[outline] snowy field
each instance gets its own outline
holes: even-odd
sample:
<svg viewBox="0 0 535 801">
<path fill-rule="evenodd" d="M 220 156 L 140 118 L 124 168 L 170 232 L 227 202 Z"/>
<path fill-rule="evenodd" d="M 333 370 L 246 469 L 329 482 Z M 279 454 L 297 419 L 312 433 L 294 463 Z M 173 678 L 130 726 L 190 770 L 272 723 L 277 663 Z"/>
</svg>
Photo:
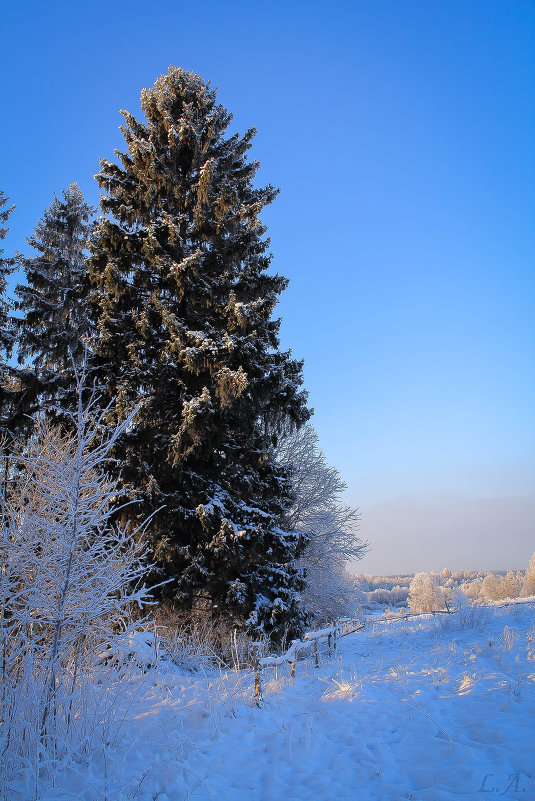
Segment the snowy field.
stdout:
<svg viewBox="0 0 535 801">
<path fill-rule="evenodd" d="M 291 681 L 288 667 L 264 670 L 260 707 L 253 702 L 254 677 L 250 671 L 195 674 L 183 672 L 163 660 L 158 669 L 131 677 L 112 698 L 123 708 L 120 728 L 104 732 L 102 747 L 91 753 L 87 763 L 70 770 L 46 795 L 47 800 L 180 801 L 191 798 L 200 801 L 329 801 L 335 799 L 386 801 L 447 801 L 493 797 L 530 801 L 535 798 L 535 604 L 519 604 L 503 608 L 488 608 L 380 625 L 343 637 L 333 658 L 322 652 L 318 670 L 311 659 L 297 664 L 296 677 Z"/>
</svg>

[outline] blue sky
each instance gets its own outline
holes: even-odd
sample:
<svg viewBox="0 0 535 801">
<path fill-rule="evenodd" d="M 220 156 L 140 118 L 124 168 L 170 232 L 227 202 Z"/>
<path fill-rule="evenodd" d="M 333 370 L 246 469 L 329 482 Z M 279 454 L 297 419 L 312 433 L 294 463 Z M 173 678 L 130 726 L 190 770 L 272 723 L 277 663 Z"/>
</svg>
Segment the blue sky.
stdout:
<svg viewBox="0 0 535 801">
<path fill-rule="evenodd" d="M 234 128 L 258 127 L 253 154 L 262 164 L 258 179 L 281 187 L 281 195 L 266 213 L 276 270 L 291 279 L 280 305 L 283 345 L 305 360 L 305 376 L 321 444 L 348 484 L 347 500 L 362 510 L 362 534 L 374 547 L 358 570 L 381 572 L 469 567 L 522 568 L 535 548 L 535 278 L 535 6 L 528 0 L 354 0 L 350 2 L 187 2 L 162 0 L 153 11 L 146 2 L 3 2 L 0 8 L 2 188 L 17 205 L 5 250 L 20 249 L 55 193 L 77 180 L 90 201 L 96 204 L 98 159 L 121 147 L 119 107 L 138 112 L 140 91 L 172 64 L 194 70 L 219 88 L 219 100 L 234 113 Z"/>
</svg>

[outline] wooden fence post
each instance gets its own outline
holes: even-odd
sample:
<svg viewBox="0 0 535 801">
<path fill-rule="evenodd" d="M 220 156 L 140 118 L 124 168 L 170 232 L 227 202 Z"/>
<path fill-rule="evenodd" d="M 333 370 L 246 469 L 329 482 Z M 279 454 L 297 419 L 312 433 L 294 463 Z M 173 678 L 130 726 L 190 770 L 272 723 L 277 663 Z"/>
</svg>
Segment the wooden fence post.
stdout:
<svg viewBox="0 0 535 801">
<path fill-rule="evenodd" d="M 259 706 L 262 699 L 261 683 L 260 672 L 260 665 L 259 658 L 258 645 L 255 644 L 253 650 L 253 658 L 255 674 L 254 680 L 255 684 L 254 696 L 256 705 Z"/>
<path fill-rule="evenodd" d="M 320 667 L 319 666 L 318 651 L 317 643 L 317 639 L 314 639 L 313 648 L 315 667 L 316 668 Z"/>
<path fill-rule="evenodd" d="M 262 699 L 261 684 L 260 674 L 258 670 L 255 674 L 255 690 L 254 695 L 257 707 L 259 706 Z"/>
</svg>

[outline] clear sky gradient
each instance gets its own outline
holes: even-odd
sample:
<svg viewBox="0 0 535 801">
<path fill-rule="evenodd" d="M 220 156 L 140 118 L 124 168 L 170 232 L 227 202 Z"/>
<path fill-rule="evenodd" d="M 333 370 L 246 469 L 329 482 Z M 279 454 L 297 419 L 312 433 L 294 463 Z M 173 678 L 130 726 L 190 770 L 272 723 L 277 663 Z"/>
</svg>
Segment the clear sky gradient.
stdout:
<svg viewBox="0 0 535 801">
<path fill-rule="evenodd" d="M 122 147 L 119 107 L 139 113 L 139 93 L 171 64 L 194 70 L 219 88 L 219 100 L 234 113 L 235 129 L 258 128 L 252 155 L 261 161 L 260 180 L 281 187 L 281 195 L 266 213 L 276 270 L 291 279 L 280 305 L 283 345 L 305 360 L 305 378 L 322 447 L 348 483 L 347 501 L 362 509 L 361 533 L 373 550 L 355 569 L 368 572 L 396 572 L 451 568 L 524 568 L 535 547 L 535 5 L 529 0 L 393 0 L 226 2 L 139 1 L 31 2 L 4 0 L 0 7 L 1 186 L 17 205 L 5 250 L 28 250 L 25 241 L 55 193 L 77 180 L 89 201 L 98 204 L 97 159 Z"/>
</svg>

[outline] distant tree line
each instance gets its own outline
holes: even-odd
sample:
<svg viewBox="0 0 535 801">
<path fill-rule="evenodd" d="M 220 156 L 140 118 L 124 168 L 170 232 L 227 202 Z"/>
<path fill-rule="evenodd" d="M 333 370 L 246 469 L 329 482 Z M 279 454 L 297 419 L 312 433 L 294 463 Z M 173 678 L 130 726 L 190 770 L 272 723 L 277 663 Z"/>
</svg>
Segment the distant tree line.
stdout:
<svg viewBox="0 0 535 801">
<path fill-rule="evenodd" d="M 531 558 L 525 571 L 504 571 L 495 573 L 484 571 L 467 570 L 451 571 L 446 568 L 439 573 L 435 572 L 393 576 L 376 576 L 368 574 L 355 575 L 353 579 L 355 588 L 354 599 L 360 594 L 360 604 L 367 609 L 388 606 L 397 607 L 400 612 L 405 606 L 412 612 L 425 612 L 445 610 L 458 607 L 471 602 L 505 601 L 517 598 L 530 598 L 535 596 L 535 553 Z"/>
</svg>

